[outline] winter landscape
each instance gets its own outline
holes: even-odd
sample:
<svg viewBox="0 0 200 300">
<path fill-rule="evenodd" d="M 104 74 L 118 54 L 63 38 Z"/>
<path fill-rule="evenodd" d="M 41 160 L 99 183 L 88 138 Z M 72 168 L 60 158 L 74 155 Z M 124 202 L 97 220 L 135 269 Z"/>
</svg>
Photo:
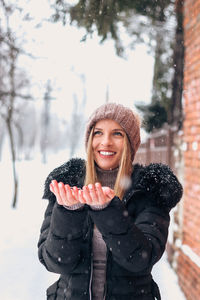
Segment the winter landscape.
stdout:
<svg viewBox="0 0 200 300">
<path fill-rule="evenodd" d="M 147 106 L 152 102 L 159 111 L 150 111 L 150 120 L 154 125 L 148 133 L 142 128 L 141 135 L 143 142 L 157 126 L 156 120 L 163 122 L 157 130 L 161 132 L 166 125 L 165 110 L 163 119 L 163 106 L 168 107 L 171 95 L 178 99 L 172 86 L 173 74 L 177 74 L 171 46 L 175 41 L 175 16 L 170 1 L 166 1 L 166 20 L 163 24 L 151 22 L 152 14 L 146 14 L 132 15 L 128 12 L 122 13 L 118 28 L 123 41 L 122 45 L 109 32 L 103 44 L 99 42 L 103 36 L 95 31 L 84 40 L 85 28 L 63 24 L 49 19 L 54 11 L 52 3 L 61 3 L 66 1 L 30 0 L 20 0 L 14 1 L 0 0 L 0 32 L 3 36 L 0 40 L 0 179 L 1 185 L 0 234 L 1 238 L 0 249 L 0 279 L 1 285 L 0 300 L 46 300 L 46 288 L 58 278 L 57 274 L 49 273 L 39 261 L 37 254 L 37 244 L 44 213 L 47 205 L 47 200 L 42 199 L 45 178 L 51 170 L 65 162 L 72 157 L 86 157 L 83 145 L 83 127 L 88 116 L 98 105 L 112 101 L 131 107 L 139 103 Z M 177 275 L 169 264 L 166 253 L 153 269 L 153 276 L 160 288 L 162 300 L 187 300 L 179 286 Z M 13 161 L 15 161 L 16 174 L 18 181 L 18 193 L 16 207 L 13 208 L 14 183 L 13 178 Z M 196 247 L 187 256 L 196 266 L 200 266 Z M 174 111 L 179 122 L 178 108 L 183 109 L 176 101 Z M 184 149 L 180 148 L 175 152 L 182 155 L 187 149 L 186 143 Z M 198 149 L 198 144 L 195 140 L 192 146 L 195 153 Z M 116 54 L 125 47 L 124 57 Z M 177 130 L 177 136 L 182 136 L 182 130 Z M 146 1 L 151 8 L 153 1 Z M 178 217 L 183 218 L 181 210 Z M 181 161 L 178 167 L 182 167 L 183 161 Z M 196 132 L 195 125 L 191 131 Z M 192 86 L 197 83 L 192 80 Z M 180 237 L 177 244 L 181 244 Z M 118 12 L 115 17 L 118 21 Z M 195 191 L 200 191 L 198 186 Z M 179 82 L 183 80 L 177 77 Z M 69 0 L 68 3 L 75 3 Z M 192 282 L 192 277 L 188 274 Z"/>
</svg>

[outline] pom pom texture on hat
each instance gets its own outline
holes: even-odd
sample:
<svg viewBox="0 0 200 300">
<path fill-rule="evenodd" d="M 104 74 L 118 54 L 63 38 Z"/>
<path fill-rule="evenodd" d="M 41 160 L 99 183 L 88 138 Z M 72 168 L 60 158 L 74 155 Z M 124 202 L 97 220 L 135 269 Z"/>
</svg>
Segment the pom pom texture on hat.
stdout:
<svg viewBox="0 0 200 300">
<path fill-rule="evenodd" d="M 85 141 L 86 149 L 90 133 L 92 128 L 95 124 L 97 122 L 104 119 L 110 119 L 116 121 L 123 128 L 127 135 L 129 139 L 131 147 L 132 153 L 132 160 L 134 160 L 134 158 L 136 151 L 137 151 L 140 144 L 140 127 L 141 123 L 139 115 L 135 112 L 131 110 L 131 109 L 120 104 L 112 103 L 108 103 L 103 105 L 96 109 L 89 119 L 86 126 Z"/>
</svg>

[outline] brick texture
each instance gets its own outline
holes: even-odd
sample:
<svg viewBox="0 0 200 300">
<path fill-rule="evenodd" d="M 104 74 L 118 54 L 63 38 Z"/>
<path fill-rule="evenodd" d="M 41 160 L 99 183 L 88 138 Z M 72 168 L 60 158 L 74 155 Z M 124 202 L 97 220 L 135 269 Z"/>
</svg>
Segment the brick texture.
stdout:
<svg viewBox="0 0 200 300">
<path fill-rule="evenodd" d="M 182 244 L 189 246 L 195 254 L 196 254 L 200 257 L 200 0 L 184 0 L 184 32 L 185 54 L 184 79 L 184 113 L 185 117 L 184 126 L 184 138 L 186 151 L 184 153 L 184 197 L 183 218 L 182 229 L 183 237 Z M 179 279 L 180 285 L 184 292 L 188 300 L 195 300 L 200 299 L 200 268 L 187 256 L 180 250 L 180 251 L 177 263 L 177 272 Z"/>
<path fill-rule="evenodd" d="M 177 271 L 179 275 L 179 283 L 185 295 L 187 300 L 199 300 L 200 298 L 199 289 L 200 291 L 200 276 L 198 276 L 199 272 L 199 269 L 196 264 L 193 263 L 188 257 L 181 253 L 179 256 L 178 261 L 178 266 Z"/>
</svg>

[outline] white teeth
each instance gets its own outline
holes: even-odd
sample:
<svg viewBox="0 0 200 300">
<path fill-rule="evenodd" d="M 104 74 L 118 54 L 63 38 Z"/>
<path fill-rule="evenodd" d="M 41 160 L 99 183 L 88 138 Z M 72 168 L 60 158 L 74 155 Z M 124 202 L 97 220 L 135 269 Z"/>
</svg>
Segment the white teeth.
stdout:
<svg viewBox="0 0 200 300">
<path fill-rule="evenodd" d="M 116 153 L 112 152 L 100 151 L 100 154 L 105 155 L 112 155 Z"/>
</svg>

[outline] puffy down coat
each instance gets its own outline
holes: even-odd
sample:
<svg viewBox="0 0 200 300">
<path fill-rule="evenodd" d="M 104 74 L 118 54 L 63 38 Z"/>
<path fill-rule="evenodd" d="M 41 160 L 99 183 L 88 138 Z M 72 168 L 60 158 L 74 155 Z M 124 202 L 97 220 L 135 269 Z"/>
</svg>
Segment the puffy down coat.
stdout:
<svg viewBox="0 0 200 300">
<path fill-rule="evenodd" d="M 38 244 L 40 261 L 49 271 L 60 274 L 60 279 L 47 289 L 47 300 L 91 300 L 92 262 L 92 249 L 91 244 L 93 232 L 93 223 L 97 226 L 107 246 L 107 265 L 105 295 L 105 300 L 147 300 L 160 299 L 159 290 L 151 275 L 152 267 L 161 257 L 165 249 L 168 233 L 168 228 L 170 219 L 169 213 L 182 197 L 182 187 L 176 177 L 168 166 L 160 164 L 152 164 L 148 166 L 134 165 L 131 178 L 132 184 L 122 200 L 115 196 L 107 207 L 99 211 L 94 211 L 87 204 L 81 210 L 70 211 L 57 204 L 55 197 L 49 190 L 49 185 L 52 179 L 74 186 L 83 187 L 85 172 L 85 162 L 81 159 L 73 159 L 52 171 L 46 179 L 43 198 L 49 200 L 42 226 Z"/>
</svg>

